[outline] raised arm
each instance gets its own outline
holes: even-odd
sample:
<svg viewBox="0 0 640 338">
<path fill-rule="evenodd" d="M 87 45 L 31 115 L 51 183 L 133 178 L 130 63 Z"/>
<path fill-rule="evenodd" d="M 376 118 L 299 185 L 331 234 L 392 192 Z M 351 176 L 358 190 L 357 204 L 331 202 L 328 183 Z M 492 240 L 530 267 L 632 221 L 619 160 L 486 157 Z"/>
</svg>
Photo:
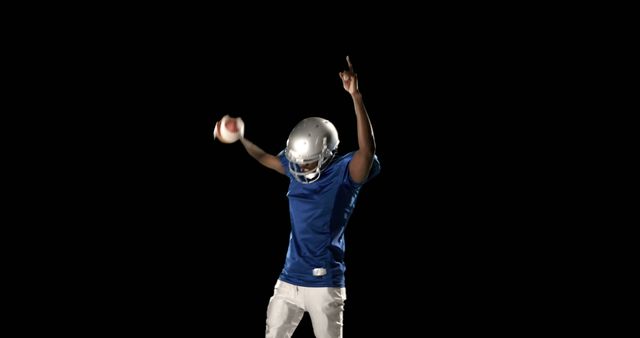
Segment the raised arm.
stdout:
<svg viewBox="0 0 640 338">
<path fill-rule="evenodd" d="M 247 152 L 255 159 L 260 163 L 266 167 L 274 170 L 286 176 L 285 170 L 280 161 L 278 157 L 267 153 L 250 141 L 243 137 L 240 140 Z"/>
<path fill-rule="evenodd" d="M 359 148 L 355 153 L 349 165 L 349 170 L 352 180 L 357 183 L 363 183 L 368 178 L 376 148 L 373 130 L 370 120 L 364 105 L 362 96 L 358 88 L 358 83 L 357 74 L 354 73 L 352 63 L 347 55 L 347 61 L 349 70 L 339 73 L 344 88 L 352 97 L 354 104 L 357 126 L 358 144 Z"/>
</svg>

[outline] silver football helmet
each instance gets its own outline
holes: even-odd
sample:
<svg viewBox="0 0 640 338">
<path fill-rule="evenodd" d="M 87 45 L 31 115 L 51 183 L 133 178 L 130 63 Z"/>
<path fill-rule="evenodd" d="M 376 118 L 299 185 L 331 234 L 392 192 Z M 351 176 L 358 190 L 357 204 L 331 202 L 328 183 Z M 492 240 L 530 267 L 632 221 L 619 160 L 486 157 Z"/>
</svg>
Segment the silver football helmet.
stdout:
<svg viewBox="0 0 640 338">
<path fill-rule="evenodd" d="M 289 171 L 297 181 L 306 184 L 314 182 L 318 180 L 323 169 L 327 167 L 336 154 L 339 141 L 338 133 L 334 125 L 329 121 L 325 119 L 317 117 L 311 117 L 303 120 L 294 127 L 289 136 L 285 150 L 285 155 L 289 162 Z"/>
</svg>

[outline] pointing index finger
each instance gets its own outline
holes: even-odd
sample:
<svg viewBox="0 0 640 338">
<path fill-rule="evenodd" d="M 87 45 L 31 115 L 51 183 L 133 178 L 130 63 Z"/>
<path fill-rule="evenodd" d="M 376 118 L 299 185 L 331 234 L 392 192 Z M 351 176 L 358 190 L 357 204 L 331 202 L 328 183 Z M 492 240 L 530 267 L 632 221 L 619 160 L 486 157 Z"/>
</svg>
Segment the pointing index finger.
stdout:
<svg viewBox="0 0 640 338">
<path fill-rule="evenodd" d="M 353 72 L 353 66 L 350 60 L 350 58 L 348 55 L 346 58 L 349 68 L 350 72 Z"/>
</svg>

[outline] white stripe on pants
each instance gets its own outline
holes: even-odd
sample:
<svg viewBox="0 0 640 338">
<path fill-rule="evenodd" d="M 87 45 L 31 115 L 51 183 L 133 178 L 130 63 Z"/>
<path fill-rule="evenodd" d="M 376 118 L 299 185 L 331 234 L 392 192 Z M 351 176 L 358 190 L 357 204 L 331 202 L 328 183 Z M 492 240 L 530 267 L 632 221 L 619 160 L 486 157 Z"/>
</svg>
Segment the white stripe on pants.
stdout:
<svg viewBox="0 0 640 338">
<path fill-rule="evenodd" d="M 290 338 L 306 311 L 310 316 L 315 336 L 319 338 L 343 338 L 343 319 L 344 303 L 346 299 L 346 288 L 306 287 L 298 286 L 278 280 L 274 289 L 274 294 L 270 299 L 267 311 L 266 332 L 266 338 Z"/>
</svg>

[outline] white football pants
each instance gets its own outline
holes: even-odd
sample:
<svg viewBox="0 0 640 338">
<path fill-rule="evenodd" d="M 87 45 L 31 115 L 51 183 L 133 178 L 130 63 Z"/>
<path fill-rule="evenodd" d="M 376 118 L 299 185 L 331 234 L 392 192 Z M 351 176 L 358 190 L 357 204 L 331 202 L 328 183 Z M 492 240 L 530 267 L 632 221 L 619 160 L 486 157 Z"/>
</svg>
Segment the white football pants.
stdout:
<svg viewBox="0 0 640 338">
<path fill-rule="evenodd" d="M 267 311 L 266 332 L 266 338 L 290 338 L 306 311 L 309 313 L 315 336 L 319 338 L 343 338 L 343 319 L 344 303 L 346 299 L 346 288 L 306 287 L 298 286 L 278 280 L 274 289 L 274 294 L 270 299 Z"/>
</svg>

